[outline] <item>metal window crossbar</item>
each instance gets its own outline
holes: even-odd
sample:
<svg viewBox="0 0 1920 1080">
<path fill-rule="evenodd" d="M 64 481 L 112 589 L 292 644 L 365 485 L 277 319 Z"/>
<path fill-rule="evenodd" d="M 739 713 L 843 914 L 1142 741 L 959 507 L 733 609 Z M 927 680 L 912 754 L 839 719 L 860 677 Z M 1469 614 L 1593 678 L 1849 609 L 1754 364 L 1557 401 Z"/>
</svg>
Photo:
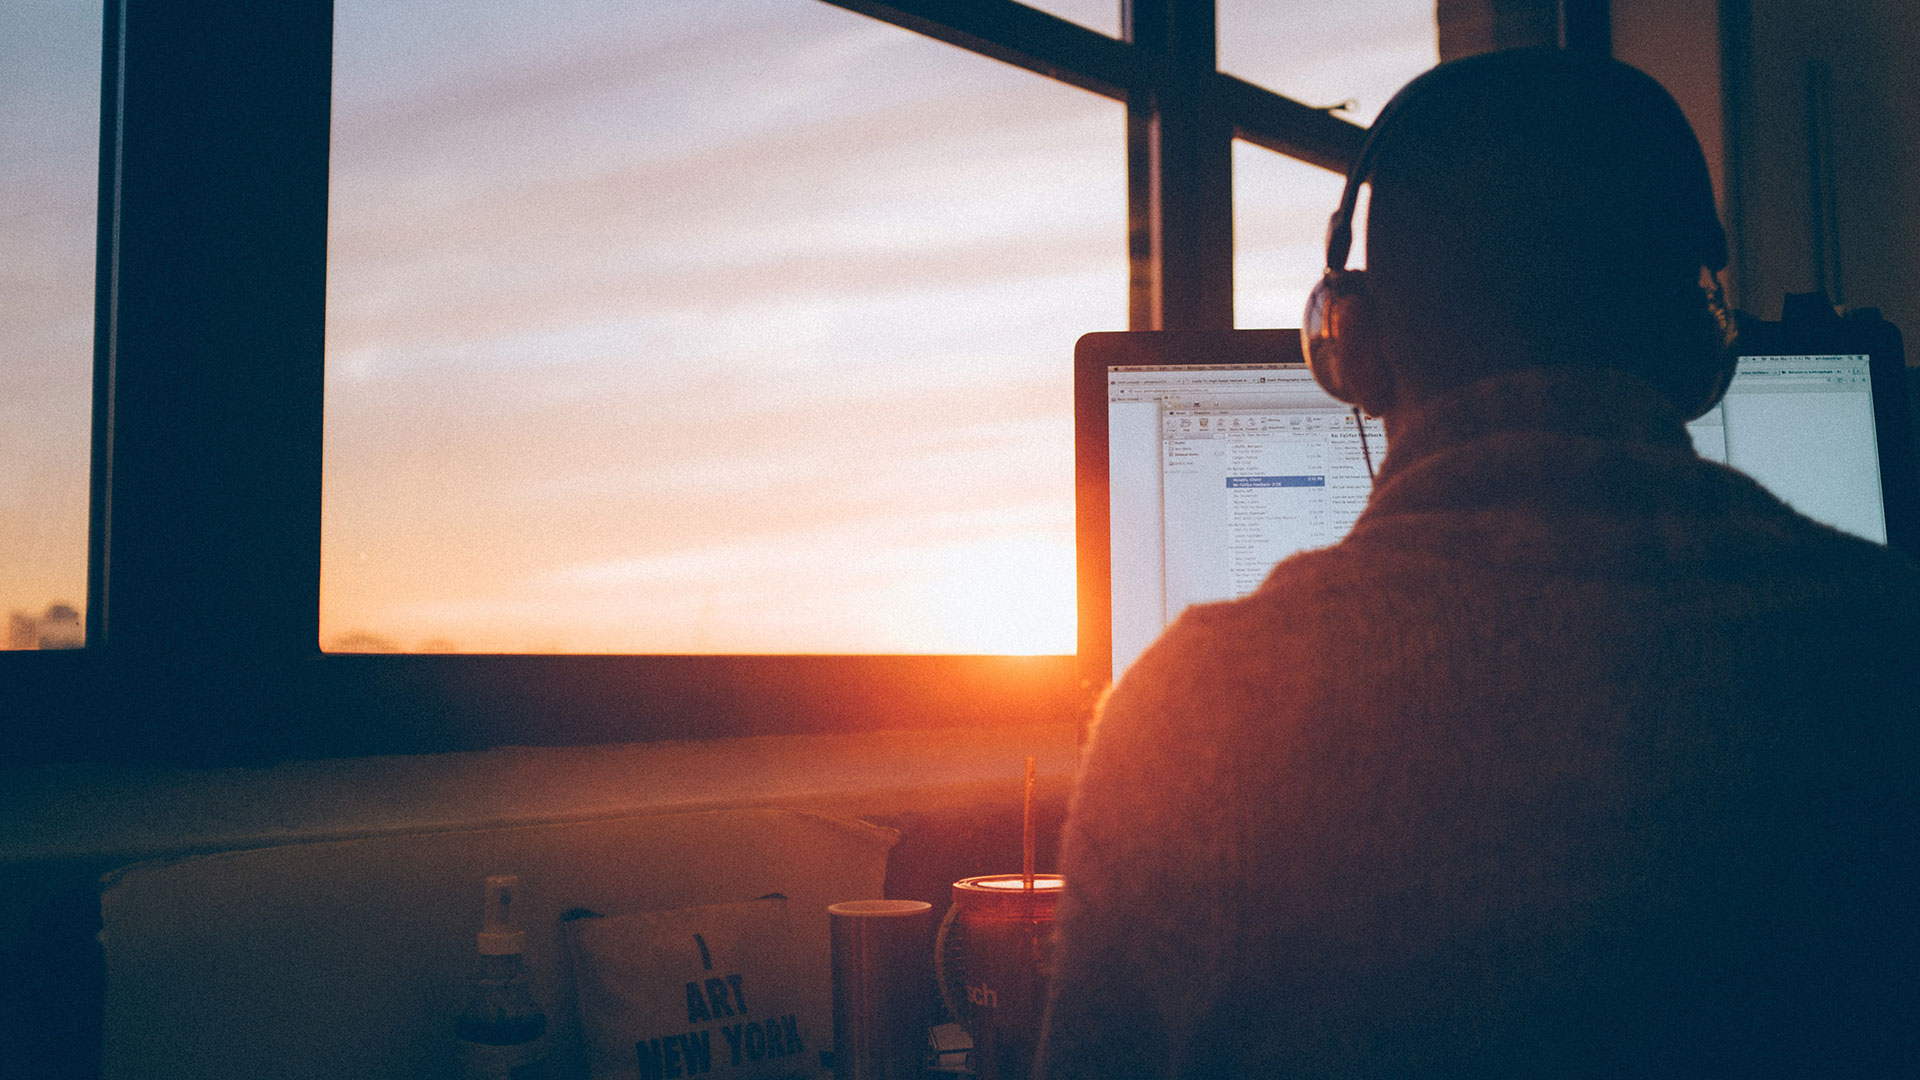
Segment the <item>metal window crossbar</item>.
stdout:
<svg viewBox="0 0 1920 1080">
<path fill-rule="evenodd" d="M 828 2 L 1121 101 L 1155 92 L 1172 76 L 1167 59 L 1143 44 L 1117 39 L 1011 0 L 824 0 Z M 1359 145 L 1365 130 L 1339 117 L 1210 68 L 1199 75 L 1207 109 L 1231 126 L 1235 137 L 1333 171 L 1343 171 Z"/>
</svg>

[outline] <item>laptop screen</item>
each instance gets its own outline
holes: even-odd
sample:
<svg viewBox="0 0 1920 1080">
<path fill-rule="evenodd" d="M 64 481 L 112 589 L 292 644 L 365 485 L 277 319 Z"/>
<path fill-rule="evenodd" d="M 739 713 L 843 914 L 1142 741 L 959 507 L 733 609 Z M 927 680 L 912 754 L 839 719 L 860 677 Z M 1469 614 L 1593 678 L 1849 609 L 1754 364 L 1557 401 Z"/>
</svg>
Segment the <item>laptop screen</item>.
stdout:
<svg viewBox="0 0 1920 1080">
<path fill-rule="evenodd" d="M 1345 535 L 1365 505 L 1371 486 L 1352 410 L 1321 391 L 1301 363 L 1211 363 L 1190 337 L 1170 364 L 1137 362 L 1162 358 L 1137 343 L 1114 352 L 1098 371 L 1104 414 L 1097 455 L 1104 458 L 1106 580 L 1086 584 L 1104 592 L 1105 612 L 1082 610 L 1083 625 L 1092 629 L 1082 647 L 1104 651 L 1116 678 L 1187 605 L 1245 596 L 1259 586 L 1275 563 L 1299 551 L 1335 543 Z M 1701 456 L 1739 468 L 1807 516 L 1882 544 L 1889 533 L 1869 357 L 1862 355 L 1744 356 L 1723 402 L 1688 427 Z M 1388 445 L 1377 420 L 1367 420 L 1367 446 L 1377 467 Z"/>
</svg>

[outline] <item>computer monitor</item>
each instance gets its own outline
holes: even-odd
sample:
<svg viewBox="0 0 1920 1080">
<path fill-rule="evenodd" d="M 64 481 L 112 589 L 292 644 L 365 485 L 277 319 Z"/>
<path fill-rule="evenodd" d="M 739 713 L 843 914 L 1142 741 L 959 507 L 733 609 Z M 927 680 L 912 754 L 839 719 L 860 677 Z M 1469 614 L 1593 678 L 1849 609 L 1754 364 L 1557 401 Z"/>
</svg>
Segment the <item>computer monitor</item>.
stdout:
<svg viewBox="0 0 1920 1080">
<path fill-rule="evenodd" d="M 1736 376 L 1719 404 L 1687 426 L 1700 455 L 1744 471 L 1789 505 L 1816 520 L 1883 544 L 1889 539 L 1878 430 L 1875 426 L 1871 360 L 1866 354 L 1741 356 Z"/>
<path fill-rule="evenodd" d="M 1246 596 L 1277 562 L 1295 552 L 1336 542 L 1350 529 L 1370 494 L 1366 454 L 1378 465 L 1388 445 L 1377 420 L 1366 420 L 1364 445 L 1351 408 L 1321 391 L 1301 362 L 1295 330 L 1088 334 L 1076 353 L 1076 451 L 1081 671 L 1091 689 L 1120 674 L 1187 605 Z M 1910 492 L 1903 372 L 1898 361 L 1856 353 L 1745 356 L 1723 401 L 1688 427 L 1701 456 L 1740 468 L 1807 516 L 1877 542 L 1906 543 Z"/>
</svg>

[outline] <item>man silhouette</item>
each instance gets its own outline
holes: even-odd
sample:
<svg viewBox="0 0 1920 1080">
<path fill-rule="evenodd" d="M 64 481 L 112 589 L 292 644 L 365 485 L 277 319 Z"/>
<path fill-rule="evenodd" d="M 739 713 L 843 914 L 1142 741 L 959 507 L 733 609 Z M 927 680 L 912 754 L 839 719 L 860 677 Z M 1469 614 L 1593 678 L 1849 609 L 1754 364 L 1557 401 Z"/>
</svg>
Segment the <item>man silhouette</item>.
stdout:
<svg viewBox="0 0 1920 1080">
<path fill-rule="evenodd" d="M 1093 734 L 1067 825 L 1052 1004 L 1038 1076 L 1920 1076 L 1917 784 L 1920 780 L 1920 573 L 1906 558 L 1800 517 L 1743 475 L 1697 457 L 1683 423 L 1714 405 L 1733 371 L 1714 276 L 1727 258 L 1702 152 L 1673 100 L 1645 75 L 1607 58 L 1525 49 L 1444 64 L 1403 89 L 1373 128 L 1329 237 L 1329 269 L 1303 331 L 1322 386 L 1383 419 L 1390 445 L 1367 508 L 1343 543 L 1284 560 L 1254 595 L 1187 611 L 1115 686 Z M 1366 270 L 1345 271 L 1353 192 L 1370 182 Z"/>
</svg>

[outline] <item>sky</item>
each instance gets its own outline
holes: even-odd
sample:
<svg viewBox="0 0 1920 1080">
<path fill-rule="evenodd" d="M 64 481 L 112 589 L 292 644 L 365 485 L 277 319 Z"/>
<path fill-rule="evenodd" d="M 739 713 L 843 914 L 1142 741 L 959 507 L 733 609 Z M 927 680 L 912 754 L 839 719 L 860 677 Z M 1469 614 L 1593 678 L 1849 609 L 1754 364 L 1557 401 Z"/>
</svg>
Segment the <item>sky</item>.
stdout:
<svg viewBox="0 0 1920 1080">
<path fill-rule="evenodd" d="M 1074 645 L 1070 366 L 1076 337 L 1126 324 L 1124 121 L 1120 104 L 813 0 L 701 0 L 414 3 L 337 0 L 330 206 L 321 620 L 323 645 L 351 649 L 596 652 L 1072 652 Z M 0 17 L 0 82 L 11 86 L 0 122 L 0 157 L 0 297 L 28 317 L 4 319 L 0 607 L 24 612 L 83 599 L 98 5 L 12 0 Z M 1433 58 L 1432 4 L 1387 0 L 1341 5 L 1220 2 L 1220 67 L 1319 106 L 1353 98 L 1361 122 Z M 1341 178 L 1251 146 L 1235 149 L 1238 323 L 1295 325 Z M 1117 31 L 1117 4 L 1059 0 L 1037 5 L 1105 32 Z"/>
<path fill-rule="evenodd" d="M 0 382 L 0 609 L 41 615 L 53 601 L 81 608 L 85 600 L 92 354 L 93 278 L 102 11 L 98 0 L 6 0 L 0 9 Z"/>
</svg>

